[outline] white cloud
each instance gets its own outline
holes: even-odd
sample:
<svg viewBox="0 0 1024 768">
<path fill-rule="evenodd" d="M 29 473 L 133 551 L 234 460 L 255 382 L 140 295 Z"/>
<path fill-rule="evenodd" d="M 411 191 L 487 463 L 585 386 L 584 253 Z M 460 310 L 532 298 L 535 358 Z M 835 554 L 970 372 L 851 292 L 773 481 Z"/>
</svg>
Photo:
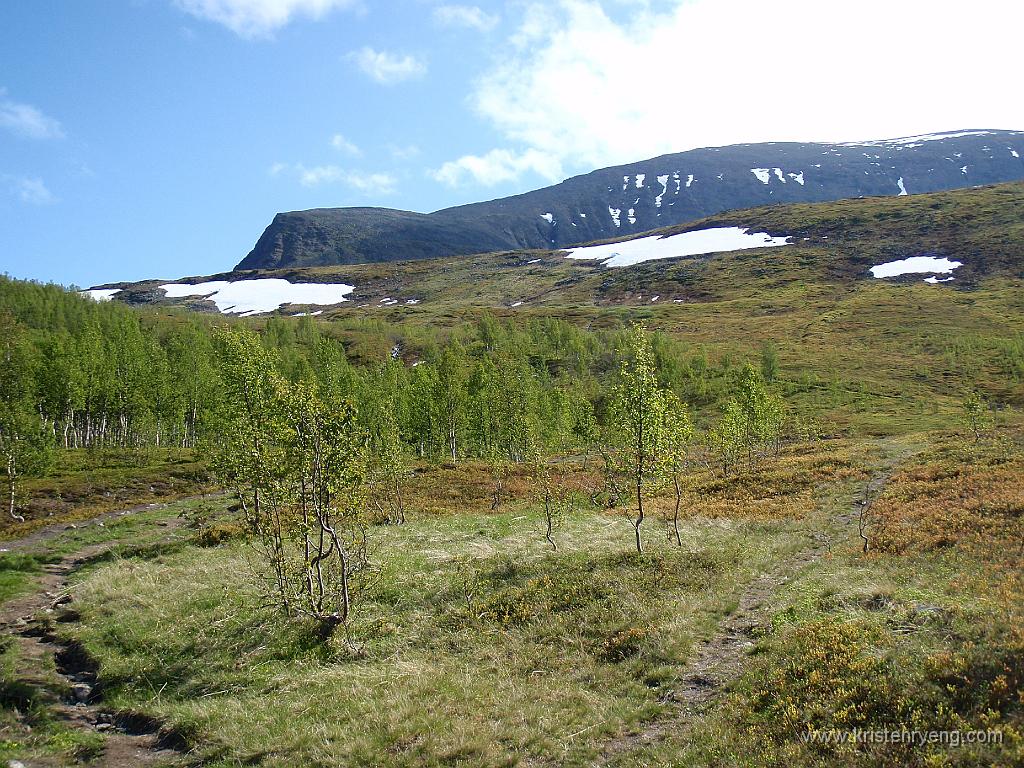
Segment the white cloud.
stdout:
<svg viewBox="0 0 1024 768">
<path fill-rule="evenodd" d="M 174 0 L 178 7 L 194 16 L 221 24 L 242 37 L 248 38 L 265 37 L 287 24 L 297 15 L 318 20 L 332 10 L 352 6 L 354 0 Z"/>
<path fill-rule="evenodd" d="M 351 188 L 372 194 L 382 195 L 389 194 L 395 190 L 396 179 L 388 173 L 366 173 L 351 171 L 344 177 L 344 182 Z"/>
<path fill-rule="evenodd" d="M 485 186 L 492 186 L 497 184 L 516 180 L 525 172 L 530 171 L 550 181 L 558 181 L 562 175 L 562 168 L 558 158 L 533 149 L 518 153 L 505 149 L 494 149 L 482 156 L 467 155 L 446 163 L 430 174 L 437 180 L 450 186 L 458 186 L 468 179 Z"/>
<path fill-rule="evenodd" d="M 269 170 L 270 175 L 275 177 L 287 173 L 295 176 L 303 186 L 314 187 L 329 184 L 341 184 L 357 191 L 373 195 L 387 195 L 394 191 L 397 183 L 395 178 L 388 173 L 358 171 L 331 164 L 308 167 L 300 163 L 293 164 L 275 163 Z"/>
<path fill-rule="evenodd" d="M 402 55 L 383 51 L 379 51 L 367 46 L 349 54 L 349 58 L 354 61 L 360 70 L 376 82 L 386 85 L 394 84 L 424 75 L 427 69 L 425 62 L 409 54 Z"/>
<path fill-rule="evenodd" d="M 362 153 L 359 147 L 339 133 L 335 133 L 331 139 L 331 146 L 338 151 L 354 156 L 360 156 Z"/>
<path fill-rule="evenodd" d="M 435 8 L 433 12 L 433 18 L 439 25 L 449 27 L 463 27 L 476 29 L 483 32 L 491 31 L 497 24 L 499 19 L 496 15 L 488 14 L 477 6 L 461 5 L 442 5 Z"/>
<path fill-rule="evenodd" d="M 389 146 L 389 150 L 393 159 L 400 161 L 410 160 L 418 156 L 422 150 L 415 144 L 401 145 L 395 145 L 393 144 Z"/>
<path fill-rule="evenodd" d="M 35 205 L 46 205 L 54 203 L 58 200 L 39 177 L 23 177 L 4 174 L 0 177 L 11 193 L 24 202 Z"/>
<path fill-rule="evenodd" d="M 1024 24 L 1024 5 L 995 0 L 976 0 L 967 14 L 960 5 L 922 0 L 863 0 L 857 3 L 822 3 L 818 0 L 680 0 L 634 7 L 626 17 L 620 4 L 598 0 L 559 0 L 526 5 L 521 24 L 489 69 L 477 80 L 470 98 L 473 108 L 524 158 L 532 151 L 574 168 L 605 166 L 698 147 L 773 140 L 851 140 L 897 136 L 968 127 L 1024 128 L 1024 101 L 1016 98 L 1005 73 L 1017 71 L 1018 32 Z M 446 181 L 474 171 L 492 152 L 482 158 L 463 158 L 443 166 L 438 176 Z M 497 163 L 510 174 L 531 164 Z M 866 47 L 880 46 L 878 54 L 865 56 Z"/>
<path fill-rule="evenodd" d="M 0 127 L 7 129 L 18 135 L 33 139 L 57 139 L 64 138 L 64 133 L 59 121 L 43 114 L 40 110 L 33 106 L 15 101 L 7 97 L 7 90 L 0 87 Z"/>
</svg>

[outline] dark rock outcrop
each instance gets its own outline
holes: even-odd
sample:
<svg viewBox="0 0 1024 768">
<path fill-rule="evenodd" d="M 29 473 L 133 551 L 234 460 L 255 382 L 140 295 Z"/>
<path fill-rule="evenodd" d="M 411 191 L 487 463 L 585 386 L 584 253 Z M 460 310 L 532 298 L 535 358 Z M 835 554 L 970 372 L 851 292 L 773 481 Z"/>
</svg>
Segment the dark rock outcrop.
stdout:
<svg viewBox="0 0 1024 768">
<path fill-rule="evenodd" d="M 913 194 L 1024 179 L 1024 131 L 971 130 L 892 140 L 845 144 L 770 143 L 699 149 L 595 171 L 525 194 L 423 214 L 380 208 L 318 209 L 278 214 L 237 269 L 262 269 L 418 259 L 512 249 L 565 247 L 684 223 L 731 210 L 777 203 L 815 202 L 867 196 Z"/>
</svg>

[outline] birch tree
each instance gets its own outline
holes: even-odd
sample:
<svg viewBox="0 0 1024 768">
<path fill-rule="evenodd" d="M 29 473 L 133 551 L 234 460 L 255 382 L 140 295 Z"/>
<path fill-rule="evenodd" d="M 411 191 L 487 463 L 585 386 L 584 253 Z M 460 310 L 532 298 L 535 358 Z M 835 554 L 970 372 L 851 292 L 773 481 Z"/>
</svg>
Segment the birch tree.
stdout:
<svg viewBox="0 0 1024 768">
<path fill-rule="evenodd" d="M 674 493 L 674 503 L 672 519 L 672 531 L 678 547 L 682 544 L 679 529 L 679 522 L 683 492 L 683 479 L 688 463 L 688 451 L 694 432 L 687 408 L 673 392 L 665 392 L 662 412 L 664 439 L 664 450 L 660 458 L 660 471 L 663 477 L 672 486 Z"/>
<path fill-rule="evenodd" d="M 648 497 L 658 486 L 666 448 L 665 413 L 667 405 L 666 392 L 659 387 L 650 337 L 642 326 L 633 326 L 627 335 L 627 357 L 621 364 L 618 383 L 613 392 L 605 454 L 607 475 L 615 496 L 621 501 L 631 499 L 630 521 L 634 529 L 635 545 L 638 553 L 643 551 L 641 530 L 646 518 Z"/>
</svg>

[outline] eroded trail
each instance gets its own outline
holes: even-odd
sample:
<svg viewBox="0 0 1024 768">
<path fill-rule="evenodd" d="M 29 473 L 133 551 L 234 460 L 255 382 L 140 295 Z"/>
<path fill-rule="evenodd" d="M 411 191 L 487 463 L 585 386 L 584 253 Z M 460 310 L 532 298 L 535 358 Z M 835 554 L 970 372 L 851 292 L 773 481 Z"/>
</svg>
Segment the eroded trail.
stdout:
<svg viewBox="0 0 1024 768">
<path fill-rule="evenodd" d="M 144 717 L 127 713 L 115 713 L 104 706 L 95 666 L 81 647 L 62 638 L 58 630 L 59 624 L 79 620 L 72 598 L 74 574 L 83 565 L 106 554 L 121 542 L 113 540 L 84 547 L 44 567 L 31 592 L 10 600 L 0 608 L 0 634 L 15 644 L 18 659 L 17 682 L 56 718 L 70 728 L 103 735 L 103 749 L 87 764 L 107 768 L 129 768 L 133 766 L 172 766 L 185 764 L 184 741 Z M 19 551 L 37 548 L 68 526 L 60 526 L 36 532 L 25 540 L 2 543 L 4 548 Z M 169 517 L 161 523 L 169 540 L 183 523 L 181 518 Z M 57 765 L 51 762 L 22 762 L 26 765 Z M 130 514 L 133 509 L 111 515 Z"/>
<path fill-rule="evenodd" d="M 861 497 L 847 504 L 819 530 L 810 535 L 808 543 L 747 584 L 739 598 L 736 608 L 723 620 L 714 634 L 699 644 L 686 668 L 681 684 L 664 699 L 670 710 L 649 723 L 641 730 L 608 741 L 595 765 L 611 765 L 628 755 L 658 742 L 670 735 L 674 738 L 684 737 L 695 719 L 718 699 L 728 685 L 742 674 L 749 650 L 753 647 L 758 628 L 765 627 L 770 619 L 770 601 L 773 595 L 798 572 L 829 554 L 834 543 L 846 542 L 856 537 Z M 880 444 L 883 454 L 881 466 L 874 471 L 868 484 L 868 492 L 873 497 L 877 496 L 899 464 L 915 451 L 889 440 Z"/>
</svg>

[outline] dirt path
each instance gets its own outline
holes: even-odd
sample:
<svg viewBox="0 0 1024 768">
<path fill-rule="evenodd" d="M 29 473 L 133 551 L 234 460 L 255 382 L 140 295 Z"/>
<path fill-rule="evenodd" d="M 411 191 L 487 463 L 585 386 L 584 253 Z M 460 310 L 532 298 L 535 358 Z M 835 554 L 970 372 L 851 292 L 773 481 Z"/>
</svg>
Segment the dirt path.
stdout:
<svg viewBox="0 0 1024 768">
<path fill-rule="evenodd" d="M 52 714 L 70 728 L 104 734 L 103 752 L 88 764 L 101 768 L 122 768 L 184 765 L 184 741 L 143 717 L 114 713 L 103 706 L 96 668 L 82 648 L 59 637 L 56 625 L 79 619 L 72 602 L 72 582 L 76 569 L 101 556 L 122 542 L 115 540 L 86 546 L 55 563 L 46 565 L 32 592 L 10 600 L 0 608 L 0 636 L 9 637 L 16 643 L 21 666 L 19 682 L 33 689 Z M 68 528 L 65 524 L 42 529 L 23 539 L 2 544 L 3 548 L 14 551 L 34 549 Z M 147 505 L 102 516 L 87 524 L 97 524 L 107 519 L 168 505 Z M 185 521 L 181 518 L 169 518 L 161 523 L 166 529 L 165 541 L 171 539 Z M 49 764 L 22 761 L 26 767 Z M 50 659 L 57 673 L 50 672 Z"/>
<path fill-rule="evenodd" d="M 609 765 L 619 757 L 656 743 L 669 736 L 678 737 L 685 734 L 696 717 L 718 698 L 728 684 L 740 676 L 744 668 L 746 655 L 754 645 L 755 631 L 769 620 L 769 601 L 781 586 L 791 579 L 794 574 L 830 553 L 833 539 L 840 535 L 849 537 L 851 526 L 855 533 L 860 510 L 859 498 L 832 519 L 824 530 L 814 533 L 812 541 L 749 583 L 744 590 L 734 611 L 725 618 L 713 636 L 699 644 L 682 678 L 682 685 L 665 697 L 672 711 L 649 722 L 643 730 L 614 739 L 607 744 L 595 765 Z M 868 490 L 872 499 L 877 496 L 899 463 L 910 455 L 905 446 L 884 441 L 881 445 L 884 452 L 883 466 L 874 472 L 868 484 Z"/>
<path fill-rule="evenodd" d="M 177 498 L 171 501 L 144 504 L 100 514 L 89 519 L 72 522 L 60 522 L 41 527 L 21 538 L 5 540 L 0 540 L 0 552 L 15 552 L 26 551 L 45 543 L 55 537 L 68 531 L 97 526 L 103 527 L 109 522 L 131 515 L 165 508 L 180 503 L 220 498 L 228 494 L 224 491 Z"/>
</svg>

